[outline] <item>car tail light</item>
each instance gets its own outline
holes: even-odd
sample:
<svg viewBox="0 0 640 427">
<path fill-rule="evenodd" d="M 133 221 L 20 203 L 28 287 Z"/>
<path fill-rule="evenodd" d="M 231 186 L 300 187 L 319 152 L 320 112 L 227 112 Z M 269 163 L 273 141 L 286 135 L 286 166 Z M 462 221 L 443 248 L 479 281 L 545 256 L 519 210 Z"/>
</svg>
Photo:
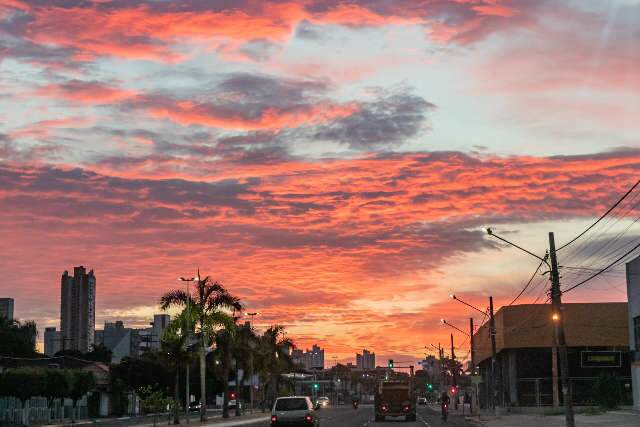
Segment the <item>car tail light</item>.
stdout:
<svg viewBox="0 0 640 427">
<path fill-rule="evenodd" d="M 305 416 L 305 421 L 309 423 L 311 423 L 313 420 L 312 416 L 308 414 L 306 415 Z"/>
<path fill-rule="evenodd" d="M 389 408 L 388 405 L 389 404 L 384 403 L 382 404 L 381 405 L 381 409 L 383 412 L 387 412 Z"/>
<path fill-rule="evenodd" d="M 277 417 L 276 415 L 272 415 L 271 418 L 271 423 L 273 424 L 277 423 Z"/>
<path fill-rule="evenodd" d="M 407 412 L 410 410 L 410 405 L 405 405 L 403 408 L 404 411 Z"/>
</svg>

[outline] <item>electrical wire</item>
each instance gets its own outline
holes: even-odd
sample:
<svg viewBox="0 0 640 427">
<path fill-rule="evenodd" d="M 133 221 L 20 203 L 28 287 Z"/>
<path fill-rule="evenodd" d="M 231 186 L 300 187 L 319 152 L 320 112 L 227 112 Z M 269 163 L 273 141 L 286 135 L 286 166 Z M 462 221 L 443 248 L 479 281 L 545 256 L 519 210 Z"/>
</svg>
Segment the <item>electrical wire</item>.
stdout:
<svg viewBox="0 0 640 427">
<path fill-rule="evenodd" d="M 628 195 L 640 184 L 640 180 L 638 180 L 621 198 L 602 215 L 592 224 L 575 237 L 555 250 L 557 252 L 563 249 L 573 243 L 585 234 L 599 223 L 603 219 L 625 200 Z"/>
<path fill-rule="evenodd" d="M 605 272 L 637 249 L 640 248 L 640 242 L 630 250 L 624 254 L 616 260 L 587 278 L 581 281 L 576 284 L 571 286 L 563 291 L 564 294 L 586 283 Z"/>
<path fill-rule="evenodd" d="M 540 269 L 544 263 L 544 261 L 541 261 L 532 275 L 520 292 L 508 305 L 509 306 L 513 305 L 523 294 L 527 289 L 530 285 Z"/>
</svg>

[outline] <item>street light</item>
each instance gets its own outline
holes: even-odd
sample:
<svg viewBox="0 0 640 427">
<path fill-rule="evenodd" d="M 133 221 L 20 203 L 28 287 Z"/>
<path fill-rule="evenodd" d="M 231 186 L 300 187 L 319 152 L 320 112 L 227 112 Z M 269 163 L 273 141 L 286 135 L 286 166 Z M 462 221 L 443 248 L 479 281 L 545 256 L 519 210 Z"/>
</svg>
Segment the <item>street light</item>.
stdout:
<svg viewBox="0 0 640 427">
<path fill-rule="evenodd" d="M 563 309 L 562 302 L 557 258 L 556 253 L 554 233 L 549 231 L 549 249 L 543 258 L 528 250 L 494 233 L 490 228 L 486 229 L 487 234 L 516 248 L 534 257 L 547 265 L 551 274 L 551 297 L 553 314 L 552 314 L 554 337 L 554 348 L 559 352 L 562 390 L 564 399 L 566 426 L 570 427 L 575 426 L 574 414 L 569 375 L 567 348 L 564 327 L 564 323 L 560 315 Z M 554 371 L 553 384 L 554 406 L 559 399 L 557 397 L 557 379 Z M 550 258 L 551 264 L 546 260 Z"/>
<path fill-rule="evenodd" d="M 253 369 L 254 371 L 253 364 L 253 356 L 250 352 L 249 359 L 250 364 L 249 369 L 249 376 L 251 385 L 250 386 L 250 405 L 251 411 L 253 414 L 254 406 L 254 378 Z M 249 316 L 251 320 L 250 321 L 250 328 L 253 329 L 254 320 L 255 316 L 262 314 L 259 312 L 245 312 L 241 313 L 245 316 Z M 278 357 L 277 351 L 275 356 Z"/>
<path fill-rule="evenodd" d="M 445 319 L 441 319 L 441 323 L 444 325 L 446 325 L 452 328 L 469 337 L 471 337 L 471 335 L 452 324 L 447 322 Z"/>
<path fill-rule="evenodd" d="M 532 252 L 506 239 L 494 233 L 491 228 L 487 227 L 488 228 L 484 228 L 485 232 L 490 236 L 495 238 L 528 254 L 534 257 L 543 262 L 550 268 L 551 268 L 547 260 L 547 254 L 543 258 Z"/>
<path fill-rule="evenodd" d="M 449 294 L 450 298 L 455 300 L 475 310 L 484 315 L 486 315 L 486 310 L 484 310 L 484 311 L 474 306 L 473 305 L 462 300 L 455 295 L 453 294 Z"/>
</svg>

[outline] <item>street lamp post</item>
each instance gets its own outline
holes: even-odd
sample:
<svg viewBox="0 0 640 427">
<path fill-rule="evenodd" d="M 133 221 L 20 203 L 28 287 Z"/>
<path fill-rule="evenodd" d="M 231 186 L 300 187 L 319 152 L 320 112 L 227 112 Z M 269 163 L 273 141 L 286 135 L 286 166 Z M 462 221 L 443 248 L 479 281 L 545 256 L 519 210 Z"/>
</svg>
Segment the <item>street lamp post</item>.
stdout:
<svg viewBox="0 0 640 427">
<path fill-rule="evenodd" d="M 497 401 L 496 396 L 500 383 L 497 379 L 496 374 L 500 370 L 496 370 L 497 351 L 496 344 L 496 334 L 495 321 L 493 311 L 493 300 L 491 296 L 489 298 L 490 308 L 489 313 L 490 317 L 489 330 L 492 348 L 492 354 L 490 368 L 490 396 L 489 403 L 495 414 Z M 486 315 L 486 311 L 483 311 L 469 303 L 462 300 L 452 293 L 449 297 L 471 308 L 484 315 Z"/>
<path fill-rule="evenodd" d="M 563 308 L 561 298 L 562 293 L 560 287 L 559 275 L 555 244 L 554 233 L 550 231 L 548 235 L 549 243 L 549 248 L 548 255 L 541 257 L 530 251 L 502 237 L 495 234 L 491 228 L 485 228 L 487 234 L 536 258 L 548 266 L 551 274 L 552 319 L 554 326 L 554 345 L 558 350 L 560 358 L 560 365 L 563 399 L 564 397 L 566 427 L 574 427 L 575 423 L 571 391 L 569 379 L 567 350 L 564 327 Z M 553 382 L 557 385 L 557 378 Z M 549 257 L 551 264 L 547 260 Z"/>
</svg>

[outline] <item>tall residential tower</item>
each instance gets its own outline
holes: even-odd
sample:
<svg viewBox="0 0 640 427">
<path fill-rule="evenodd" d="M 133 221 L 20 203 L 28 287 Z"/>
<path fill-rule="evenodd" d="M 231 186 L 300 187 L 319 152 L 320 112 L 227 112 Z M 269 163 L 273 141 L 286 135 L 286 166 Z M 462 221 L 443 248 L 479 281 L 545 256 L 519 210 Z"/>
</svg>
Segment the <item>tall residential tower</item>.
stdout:
<svg viewBox="0 0 640 427">
<path fill-rule="evenodd" d="M 66 270 L 61 279 L 61 298 L 60 337 L 61 343 L 60 347 L 64 350 L 77 350 L 83 352 L 90 351 L 94 342 L 95 320 L 96 279 L 93 270 L 87 272 L 83 266 L 74 267 L 74 273 L 71 277 Z"/>
</svg>

